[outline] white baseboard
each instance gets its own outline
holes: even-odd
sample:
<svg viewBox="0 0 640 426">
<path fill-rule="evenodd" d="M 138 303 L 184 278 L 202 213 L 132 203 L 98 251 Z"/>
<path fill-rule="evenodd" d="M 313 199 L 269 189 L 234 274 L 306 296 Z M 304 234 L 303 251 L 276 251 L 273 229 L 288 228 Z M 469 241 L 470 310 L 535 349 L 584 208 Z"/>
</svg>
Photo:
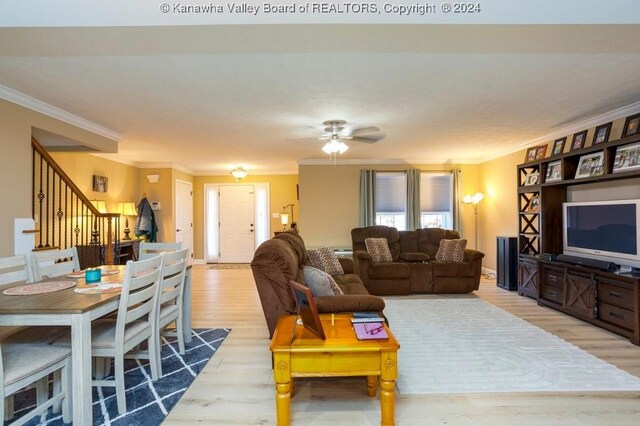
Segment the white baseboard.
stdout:
<svg viewBox="0 0 640 426">
<path fill-rule="evenodd" d="M 193 264 L 196 265 L 201 265 L 206 264 L 206 261 L 203 259 L 193 259 Z"/>
</svg>

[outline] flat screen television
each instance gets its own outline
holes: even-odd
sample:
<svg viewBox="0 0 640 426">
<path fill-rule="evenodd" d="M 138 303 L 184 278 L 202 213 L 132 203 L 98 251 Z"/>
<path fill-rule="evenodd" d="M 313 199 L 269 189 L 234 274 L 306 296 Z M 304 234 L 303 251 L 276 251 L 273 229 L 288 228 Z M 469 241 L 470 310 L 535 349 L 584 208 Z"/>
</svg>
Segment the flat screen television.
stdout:
<svg viewBox="0 0 640 426">
<path fill-rule="evenodd" d="M 640 254 L 639 250 L 640 234 L 640 200 L 618 200 L 614 201 L 572 202 L 563 203 L 563 254 L 612 262 L 624 268 L 629 267 L 640 268 Z"/>
</svg>

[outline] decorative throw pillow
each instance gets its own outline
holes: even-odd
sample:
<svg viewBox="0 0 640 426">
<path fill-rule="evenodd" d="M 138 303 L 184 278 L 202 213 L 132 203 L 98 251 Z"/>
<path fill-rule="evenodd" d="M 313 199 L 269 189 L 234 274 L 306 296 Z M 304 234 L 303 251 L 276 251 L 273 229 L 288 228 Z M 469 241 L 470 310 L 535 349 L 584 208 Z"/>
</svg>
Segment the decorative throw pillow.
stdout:
<svg viewBox="0 0 640 426">
<path fill-rule="evenodd" d="M 464 251 L 466 247 L 467 241 L 466 239 L 442 239 L 440 242 L 439 248 L 436 254 L 436 260 L 443 261 L 462 262 L 464 258 Z"/>
<path fill-rule="evenodd" d="M 374 263 L 383 262 L 392 262 L 393 260 L 391 253 L 388 246 L 387 240 L 384 238 L 365 238 L 365 244 L 367 251 L 371 256 Z"/>
<path fill-rule="evenodd" d="M 307 253 L 313 267 L 320 269 L 332 276 L 343 275 L 344 271 L 332 247 L 323 247 L 321 248 L 308 250 Z"/>
<path fill-rule="evenodd" d="M 304 277 L 307 285 L 310 289 L 314 297 L 340 295 L 344 294 L 340 288 L 329 274 L 319 269 L 309 266 L 305 266 L 303 270 Z"/>
</svg>

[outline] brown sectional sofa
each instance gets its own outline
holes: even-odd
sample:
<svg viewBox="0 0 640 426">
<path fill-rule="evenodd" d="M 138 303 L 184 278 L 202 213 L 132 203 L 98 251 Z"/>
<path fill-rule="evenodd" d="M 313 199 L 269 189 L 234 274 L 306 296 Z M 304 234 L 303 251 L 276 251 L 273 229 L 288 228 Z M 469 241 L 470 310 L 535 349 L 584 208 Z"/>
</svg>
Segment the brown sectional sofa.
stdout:
<svg viewBox="0 0 640 426">
<path fill-rule="evenodd" d="M 275 329 L 279 316 L 293 314 L 295 310 L 295 303 L 289 285 L 291 280 L 305 284 L 303 268 L 309 263 L 303 239 L 298 234 L 288 232 L 277 235 L 259 246 L 251 263 L 251 267 L 256 285 L 271 338 Z M 332 313 L 366 311 L 382 312 L 384 308 L 384 300 L 379 297 L 370 295 L 359 277 L 353 273 L 353 260 L 348 258 L 338 258 L 346 274 L 333 277 L 336 282 L 345 294 L 338 296 L 325 296 L 315 298 L 319 313 Z"/>
<path fill-rule="evenodd" d="M 469 249 L 465 249 L 463 262 L 443 262 L 435 260 L 441 239 L 458 239 L 461 235 L 456 231 L 434 228 L 419 229 L 415 231 L 399 231 L 395 228 L 383 226 L 370 226 L 372 227 L 356 228 L 351 231 L 356 274 L 360 277 L 369 293 L 380 295 L 398 295 L 416 293 L 467 293 L 478 289 L 481 275 L 483 253 Z M 386 238 L 392 255 L 393 262 L 373 263 L 365 245 L 365 238 Z"/>
</svg>

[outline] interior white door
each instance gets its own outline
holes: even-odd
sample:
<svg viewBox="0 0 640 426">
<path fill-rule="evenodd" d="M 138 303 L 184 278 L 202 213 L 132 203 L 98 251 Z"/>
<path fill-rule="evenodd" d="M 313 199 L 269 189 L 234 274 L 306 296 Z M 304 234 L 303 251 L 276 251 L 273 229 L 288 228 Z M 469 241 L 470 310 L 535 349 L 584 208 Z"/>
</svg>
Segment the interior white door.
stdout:
<svg viewBox="0 0 640 426">
<path fill-rule="evenodd" d="M 252 260 L 255 247 L 255 190 L 253 185 L 226 185 L 220 187 L 219 213 L 220 229 L 220 263 L 248 263 Z"/>
<path fill-rule="evenodd" d="M 176 180 L 175 183 L 175 242 L 181 242 L 183 248 L 189 248 L 191 253 L 190 258 L 190 263 L 193 258 L 193 205 L 192 184 L 186 181 Z"/>
</svg>

